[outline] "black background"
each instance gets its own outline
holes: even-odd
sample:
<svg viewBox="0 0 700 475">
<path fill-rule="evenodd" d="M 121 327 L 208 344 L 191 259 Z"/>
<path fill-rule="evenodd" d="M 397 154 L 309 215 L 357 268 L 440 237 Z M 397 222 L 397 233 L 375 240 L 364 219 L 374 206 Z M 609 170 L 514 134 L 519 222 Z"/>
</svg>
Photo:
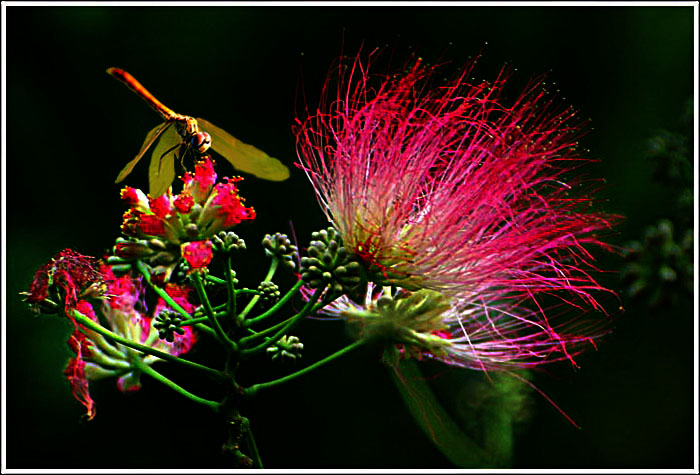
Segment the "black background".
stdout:
<svg viewBox="0 0 700 475">
<path fill-rule="evenodd" d="M 474 75 L 490 79 L 506 60 L 517 68 L 516 84 L 548 70 L 565 98 L 594 123 L 583 143 L 600 162 L 587 167 L 589 175 L 606 178 L 605 210 L 627 216 L 610 241 L 618 245 L 640 236 L 643 227 L 667 215 L 674 202 L 672 191 L 653 182 L 650 164 L 643 159 L 644 141 L 659 128 L 673 128 L 693 90 L 692 45 L 693 11 L 691 7 L 436 7 L 414 6 L 388 7 L 50 7 L 7 7 L 7 303 L 7 388 L 7 463 L 9 468 L 203 468 L 228 466 L 218 452 L 223 437 L 213 415 L 145 377 L 142 391 L 123 396 L 109 380 L 91 385 L 98 412 L 93 422 L 79 423 L 83 408 L 73 399 L 61 373 L 69 354 L 65 342 L 71 326 L 55 318 L 33 318 L 16 294 L 27 288 L 35 270 L 61 249 L 69 247 L 87 255 L 101 255 L 117 235 L 123 209 L 113 180 L 125 162 L 133 156 L 158 117 L 122 85 L 104 73 L 108 66 L 118 66 L 132 73 L 163 102 L 179 112 L 203 117 L 291 165 L 296 157 L 291 128 L 303 86 L 310 104 L 315 104 L 328 67 L 339 54 L 388 45 L 398 53 L 415 51 L 429 61 L 441 58 L 459 66 L 469 57 L 484 51 Z M 536 375 L 535 383 L 583 427 L 577 431 L 543 399 L 534 396 L 530 421 L 515 441 L 515 468 L 690 468 L 693 462 L 693 367 L 691 302 L 655 313 L 631 303 L 619 318 L 616 331 L 599 350 L 581 357 L 577 372 L 567 365 L 550 367 L 549 374 Z M 266 467 L 379 468 L 447 468 L 452 467 L 412 420 L 376 353 L 360 351 L 311 375 L 262 394 L 243 411 L 250 419 Z M 265 233 L 287 232 L 290 217 L 301 242 L 326 224 L 304 175 L 295 168 L 289 181 L 273 185 L 248 176 L 240 185 L 241 194 L 255 207 L 260 218 L 237 229 L 250 249 L 237 266 L 239 275 L 256 283 L 266 272 L 259 241 Z M 330 353 L 347 342 L 341 324 L 306 322 L 299 331 L 306 345 L 305 362 Z M 163 367 L 163 372 L 204 397 L 216 397 L 205 381 L 192 380 L 189 372 Z M 243 377 L 244 382 L 264 381 L 284 372 L 255 363 Z M 146 187 L 146 163 L 142 163 L 126 183 Z M 602 257 L 601 267 L 616 271 L 621 260 L 614 255 Z M 202 361 L 219 355 L 201 346 L 191 356 Z M 620 290 L 615 273 L 601 277 L 611 287 Z M 228 176 L 233 171 L 223 162 L 218 173 Z"/>
</svg>

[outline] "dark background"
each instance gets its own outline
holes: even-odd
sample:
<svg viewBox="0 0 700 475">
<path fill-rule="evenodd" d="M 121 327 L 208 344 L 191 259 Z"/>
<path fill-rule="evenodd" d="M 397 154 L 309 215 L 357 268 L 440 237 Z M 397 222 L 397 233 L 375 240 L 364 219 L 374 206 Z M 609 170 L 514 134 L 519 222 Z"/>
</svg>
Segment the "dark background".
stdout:
<svg viewBox="0 0 700 475">
<path fill-rule="evenodd" d="M 653 180 L 651 163 L 644 158 L 646 140 L 659 129 L 676 127 L 686 101 L 692 97 L 692 7 L 242 7 L 11 7 L 7 8 L 7 348 L 7 463 L 9 468 L 131 468 L 224 467 L 228 462 L 218 455 L 222 435 L 213 415 L 145 377 L 142 391 L 123 396 L 109 380 L 91 385 L 98 412 L 93 422 L 79 423 L 84 408 L 74 400 L 61 374 L 69 354 L 65 342 L 71 326 L 55 317 L 33 317 L 17 295 L 29 286 L 34 270 L 67 246 L 87 255 L 101 255 L 117 235 L 123 208 L 113 179 L 159 119 L 138 98 L 104 72 L 109 65 L 125 68 L 175 111 L 205 118 L 291 165 L 296 155 L 291 129 L 302 84 L 313 105 L 329 65 L 339 54 L 388 45 L 399 55 L 415 51 L 428 60 L 442 58 L 460 66 L 468 56 L 485 53 L 474 75 L 490 79 L 506 60 L 517 66 L 516 85 L 548 69 L 567 101 L 593 120 L 594 129 L 583 141 L 599 161 L 586 171 L 608 181 L 601 193 L 605 210 L 627 216 L 609 241 L 618 245 L 641 237 L 644 227 L 673 212 L 675 191 Z M 693 459 L 693 374 L 692 303 L 689 297 L 673 307 L 651 312 L 643 303 L 625 302 L 626 312 L 617 316 L 617 329 L 598 350 L 579 358 L 580 371 L 563 364 L 535 377 L 535 383 L 583 427 L 577 431 L 539 395 L 532 398 L 529 422 L 519 430 L 512 465 L 521 468 L 692 468 Z M 412 420 L 375 352 L 361 351 L 304 378 L 267 392 L 243 410 L 250 419 L 266 467 L 447 468 L 452 466 Z M 248 242 L 248 251 L 236 268 L 253 286 L 265 273 L 259 241 L 265 233 L 286 232 L 291 217 L 301 243 L 326 224 L 304 175 L 294 168 L 290 181 L 274 185 L 248 176 L 240 185 L 241 193 L 256 209 L 260 218 L 235 230 Z M 347 342 L 341 325 L 307 321 L 298 332 L 306 344 L 305 362 L 328 354 Z M 162 371 L 204 397 L 216 397 L 205 381 L 190 380 L 190 374 L 161 365 Z M 264 381 L 284 372 L 254 363 L 243 382 Z M 126 181 L 130 186 L 146 186 L 145 160 Z M 602 268 L 617 271 L 623 265 L 619 255 L 601 256 Z M 603 282 L 625 295 L 616 273 L 603 275 Z M 191 357 L 204 361 L 212 355 L 209 348 L 196 348 Z M 219 174 L 233 173 L 223 160 Z"/>
</svg>

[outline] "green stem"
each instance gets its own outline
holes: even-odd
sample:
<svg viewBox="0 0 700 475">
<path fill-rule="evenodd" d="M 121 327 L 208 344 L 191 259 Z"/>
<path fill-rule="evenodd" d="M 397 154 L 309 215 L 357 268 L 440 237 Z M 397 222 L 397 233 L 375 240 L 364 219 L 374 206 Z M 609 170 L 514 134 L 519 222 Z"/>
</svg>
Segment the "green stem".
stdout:
<svg viewBox="0 0 700 475">
<path fill-rule="evenodd" d="M 257 332 L 250 328 L 246 330 L 252 334 L 242 338 L 238 341 L 242 346 L 246 346 L 256 339 L 263 337 L 276 331 L 280 328 L 288 324 L 297 315 L 294 315 L 274 325 L 263 330 Z"/>
<path fill-rule="evenodd" d="M 193 326 L 198 330 L 203 332 L 213 337 L 216 337 L 216 334 L 214 330 L 207 326 L 202 323 L 197 323 Z"/>
<path fill-rule="evenodd" d="M 261 295 L 255 295 L 244 309 L 238 316 L 239 321 L 243 321 L 247 315 L 254 307 L 257 303 Z M 278 266 L 279 262 L 278 258 L 273 257 L 269 268 L 266 276 L 263 281 L 270 281 L 274 275 Z"/>
<path fill-rule="evenodd" d="M 214 313 L 203 285 L 201 277 L 198 272 L 193 272 L 191 275 L 193 278 L 194 285 L 199 297 L 203 304 L 211 325 L 216 333 L 217 337 L 225 344 L 228 352 L 237 352 L 238 348 L 237 344 L 230 339 L 223 330 L 219 322 Z"/>
<path fill-rule="evenodd" d="M 226 276 L 225 282 L 227 290 L 227 299 L 226 311 L 228 316 L 232 317 L 236 315 L 236 297 L 234 280 L 231 268 L 231 254 L 229 253 L 226 260 L 226 266 L 225 270 Z"/>
<path fill-rule="evenodd" d="M 197 363 L 183 359 L 165 352 L 131 341 L 119 335 L 108 330 L 76 310 L 72 310 L 71 314 L 74 319 L 86 327 L 106 337 L 115 342 L 125 346 L 162 359 L 180 364 L 206 373 L 210 376 L 218 380 L 223 380 L 223 375 L 218 371 Z"/>
<path fill-rule="evenodd" d="M 209 317 L 205 315 L 206 316 L 196 316 L 199 315 L 206 314 L 206 312 L 199 312 L 195 314 L 195 318 L 191 318 L 180 323 L 181 326 L 185 326 L 190 325 L 201 323 L 209 321 Z M 221 311 L 217 312 L 216 309 L 222 306 L 213 307 L 214 315 L 217 319 L 224 317 L 227 315 L 226 311 Z"/>
<path fill-rule="evenodd" d="M 251 397 L 256 395 L 260 390 L 275 386 L 289 381 L 296 378 L 304 375 L 340 357 L 348 353 L 354 349 L 366 343 L 366 340 L 358 340 L 352 344 L 309 366 L 303 369 L 273 381 L 253 385 L 245 389 L 245 395 Z"/>
<path fill-rule="evenodd" d="M 249 294 L 260 295 L 260 293 L 258 290 L 252 289 L 245 288 L 241 289 L 236 289 L 235 292 L 236 295 L 243 294 Z"/>
<path fill-rule="evenodd" d="M 165 290 L 159 287 L 152 283 L 151 276 L 142 261 L 136 259 L 136 266 L 139 271 L 144 277 L 144 278 L 149 285 L 171 308 L 179 313 L 183 318 L 187 319 L 191 319 L 192 317 L 188 312 L 184 310 L 181 306 L 170 297 Z"/>
<path fill-rule="evenodd" d="M 164 384 L 179 393 L 193 401 L 210 407 L 211 408 L 216 411 L 220 408 L 220 404 L 214 401 L 204 399 L 193 394 L 178 385 L 169 379 L 142 362 L 139 358 L 135 358 L 132 362 L 139 370 Z"/>
<path fill-rule="evenodd" d="M 254 461 L 260 469 L 264 468 L 256 445 L 255 440 L 249 424 L 246 433 L 248 439 L 249 447 L 252 453 Z"/>
<path fill-rule="evenodd" d="M 204 279 L 219 285 L 225 284 L 225 280 L 223 279 L 218 278 L 214 276 L 207 274 L 204 278 Z"/>
<path fill-rule="evenodd" d="M 286 319 L 260 331 L 255 331 L 251 328 L 247 328 L 248 333 L 249 332 L 253 334 L 240 339 L 239 343 L 244 346 L 249 345 L 253 341 L 261 337 L 269 338 L 266 335 L 270 334 L 290 323 L 296 316 L 296 314 Z M 312 314 L 327 304 L 325 297 L 322 302 L 317 302 L 308 314 Z M 262 315 L 250 321 L 253 322 L 259 318 L 264 316 Z M 303 285 L 298 282 L 294 287 Z"/>
<path fill-rule="evenodd" d="M 303 281 L 299 280 L 279 301 L 268 310 L 259 316 L 252 319 L 246 321 L 245 326 L 248 327 L 260 322 L 279 311 L 279 309 L 285 305 L 303 285 Z"/>
<path fill-rule="evenodd" d="M 312 296 L 299 313 L 289 319 L 289 322 L 284 326 L 268 340 L 252 348 L 242 350 L 243 355 L 251 355 L 264 350 L 276 342 L 290 329 L 302 318 L 310 314 L 310 311 L 318 299 L 325 289 L 325 287 L 321 287 L 316 289 L 316 290 Z"/>
<path fill-rule="evenodd" d="M 209 321 L 209 317 L 206 316 L 204 317 L 195 318 L 183 321 L 178 324 L 181 326 L 186 326 L 193 325 Z M 214 315 L 218 315 L 220 314 L 216 314 Z"/>
<path fill-rule="evenodd" d="M 224 303 L 216 306 L 212 307 L 215 312 L 220 312 L 223 316 L 225 313 L 225 309 L 227 304 Z M 194 318 L 198 318 L 205 314 L 205 313 L 202 308 L 198 310 L 196 310 L 192 316 Z"/>
</svg>

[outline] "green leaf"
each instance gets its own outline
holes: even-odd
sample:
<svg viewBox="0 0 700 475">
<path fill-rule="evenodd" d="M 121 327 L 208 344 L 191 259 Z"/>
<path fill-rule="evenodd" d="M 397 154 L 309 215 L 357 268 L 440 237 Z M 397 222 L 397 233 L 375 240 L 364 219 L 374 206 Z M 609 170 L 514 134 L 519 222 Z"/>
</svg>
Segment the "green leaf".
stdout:
<svg viewBox="0 0 700 475">
<path fill-rule="evenodd" d="M 455 465 L 462 468 L 491 467 L 496 465 L 487 452 L 480 447 L 468 436 L 464 432 L 440 403 L 422 374 L 416 363 L 411 360 L 403 360 L 392 373 L 393 379 L 407 407 L 419 425 L 442 453 Z"/>
</svg>

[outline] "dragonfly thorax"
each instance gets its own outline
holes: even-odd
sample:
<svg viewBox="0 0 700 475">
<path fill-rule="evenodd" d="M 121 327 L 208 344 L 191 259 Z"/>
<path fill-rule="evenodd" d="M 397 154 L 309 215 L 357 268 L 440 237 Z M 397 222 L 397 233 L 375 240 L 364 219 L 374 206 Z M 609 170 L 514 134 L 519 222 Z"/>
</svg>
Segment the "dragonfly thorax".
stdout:
<svg viewBox="0 0 700 475">
<path fill-rule="evenodd" d="M 188 116 L 178 115 L 174 119 L 176 126 L 177 133 L 181 137 L 186 140 L 196 134 L 200 132 L 199 129 L 198 124 L 196 119 Z"/>
</svg>

